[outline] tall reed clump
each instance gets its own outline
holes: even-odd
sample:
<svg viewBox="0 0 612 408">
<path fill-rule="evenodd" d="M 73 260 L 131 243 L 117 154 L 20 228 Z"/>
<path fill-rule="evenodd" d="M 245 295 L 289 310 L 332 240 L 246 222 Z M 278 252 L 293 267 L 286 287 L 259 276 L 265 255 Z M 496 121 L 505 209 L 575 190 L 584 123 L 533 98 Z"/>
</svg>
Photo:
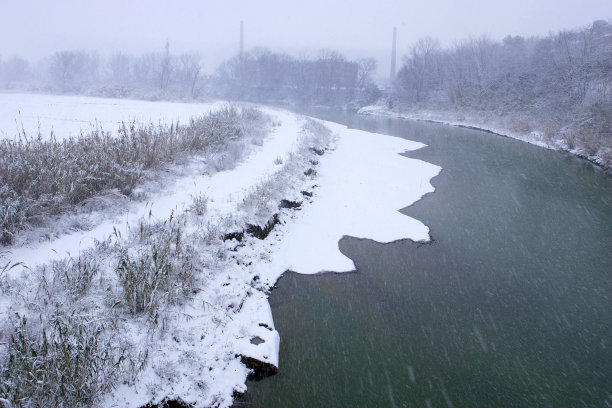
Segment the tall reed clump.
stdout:
<svg viewBox="0 0 612 408">
<path fill-rule="evenodd" d="M 61 293 L 61 296 L 74 302 L 85 296 L 90 290 L 94 277 L 98 275 L 100 267 L 95 257 L 92 253 L 85 253 L 76 258 L 70 258 L 52 263 L 52 289 L 49 289 L 54 293 Z"/>
<path fill-rule="evenodd" d="M 48 141 L 41 137 L 31 138 L 24 134 L 17 140 L 4 140 L 0 142 L 0 244 L 9 245 L 19 231 L 50 216 L 61 214 L 77 204 L 105 190 L 116 189 L 128 196 L 142 179 L 146 171 L 170 163 L 187 154 L 218 154 L 230 148 L 247 133 L 267 132 L 267 117 L 255 109 L 229 106 L 197 119 L 193 119 L 186 125 L 154 126 L 122 125 L 116 137 L 100 129 L 59 141 L 52 136 Z"/>
<path fill-rule="evenodd" d="M 179 304 L 194 289 L 196 281 L 203 267 L 193 243 L 187 242 L 183 229 L 184 225 L 184 217 L 177 218 L 173 217 L 164 222 L 141 222 L 137 236 L 137 243 L 135 247 L 118 245 L 118 259 L 115 269 L 122 291 L 121 303 L 133 314 L 146 314 L 155 322 L 159 321 L 160 313 L 166 305 Z"/>
<path fill-rule="evenodd" d="M 182 304 L 196 289 L 196 283 L 202 282 L 205 265 L 201 256 L 202 244 L 193 234 L 184 233 L 188 216 L 183 215 L 163 221 L 143 220 L 127 240 L 118 239 L 116 244 L 106 249 L 108 258 L 117 260 L 111 266 L 117 279 L 118 289 L 111 294 L 112 311 L 91 307 L 92 298 L 100 300 L 101 292 L 106 292 L 107 277 L 99 280 L 95 278 L 103 274 L 98 252 L 92 251 L 82 252 L 78 258 L 67 258 L 42 269 L 37 289 L 27 301 L 30 316 L 40 316 L 32 320 L 16 315 L 9 318 L 0 329 L 0 343 L 3 347 L 0 354 L 0 406 L 21 407 L 90 407 L 120 382 L 132 383 L 147 363 L 148 351 L 136 353 L 128 338 L 121 333 L 121 309 L 130 314 L 145 317 L 155 328 L 166 319 L 165 312 L 173 305 Z"/>
<path fill-rule="evenodd" d="M 100 274 L 99 254 L 87 250 L 76 258 L 69 258 L 52 263 L 48 268 L 43 268 L 36 289 L 29 294 L 16 292 L 8 283 L 0 287 L 4 294 L 18 294 L 25 302 L 18 315 L 9 315 L 0 328 L 0 407 L 89 407 L 120 382 L 132 383 L 145 365 L 148 357 L 147 352 L 134 352 L 134 348 L 121 332 L 120 323 L 115 314 L 91 306 L 98 302 L 89 296 L 93 290 L 101 290 L 94 279 Z M 0 272 L 8 270 L 12 266 L 6 265 Z"/>
<path fill-rule="evenodd" d="M 67 315 L 58 314 L 43 326 L 29 322 L 24 316 L 12 319 L 12 330 L 8 333 L 8 342 L 6 363 L 0 373 L 0 400 L 10 407 L 90 407 L 105 393 L 111 390 L 130 358 L 125 350 L 113 343 L 107 328 L 108 322 L 97 319 L 90 319 L 77 314 Z"/>
</svg>

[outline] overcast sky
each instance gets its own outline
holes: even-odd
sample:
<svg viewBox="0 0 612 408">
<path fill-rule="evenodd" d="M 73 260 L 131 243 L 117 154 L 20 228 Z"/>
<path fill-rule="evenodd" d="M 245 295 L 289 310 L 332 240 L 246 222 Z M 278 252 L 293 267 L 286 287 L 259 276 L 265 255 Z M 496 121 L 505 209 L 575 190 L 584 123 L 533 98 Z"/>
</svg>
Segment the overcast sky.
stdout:
<svg viewBox="0 0 612 408">
<path fill-rule="evenodd" d="M 118 51 L 133 53 L 163 50 L 166 39 L 170 42 L 172 52 L 197 51 L 202 54 L 205 67 L 210 71 L 218 62 L 238 52 L 240 20 L 245 20 L 245 48 L 261 46 L 294 54 L 308 53 L 314 56 L 318 48 L 336 48 L 351 58 L 375 56 L 384 72 L 389 64 L 392 27 L 398 27 L 398 56 L 402 57 L 417 38 L 428 35 L 438 38 L 446 45 L 469 36 L 485 34 L 496 40 L 509 34 L 528 36 L 585 26 L 597 19 L 612 18 L 612 0 L 323 0 L 220 0 L 170 0 L 0 0 L 0 58 L 18 55 L 31 59 L 49 55 L 58 50 L 75 49 L 100 50 L 103 54 Z"/>
</svg>

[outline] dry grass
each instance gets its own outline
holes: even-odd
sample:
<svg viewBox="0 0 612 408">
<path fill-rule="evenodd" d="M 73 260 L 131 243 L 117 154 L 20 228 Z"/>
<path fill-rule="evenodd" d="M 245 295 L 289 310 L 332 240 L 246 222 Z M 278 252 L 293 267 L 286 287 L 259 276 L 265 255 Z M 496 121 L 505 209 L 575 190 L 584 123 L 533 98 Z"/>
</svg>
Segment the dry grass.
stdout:
<svg viewBox="0 0 612 408">
<path fill-rule="evenodd" d="M 0 395 L 11 407 L 90 407 L 103 394 L 111 390 L 129 357 L 126 350 L 116 347 L 110 336 L 110 326 L 113 322 L 83 317 L 77 314 L 68 315 L 57 314 L 43 326 L 30 322 L 25 316 L 12 319 L 12 328 L 8 341 L 8 355 L 1 372 Z"/>
<path fill-rule="evenodd" d="M 17 233 L 32 224 L 60 214 L 106 190 L 115 189 L 128 196 L 142 180 L 147 171 L 156 169 L 190 154 L 204 154 L 217 163 L 214 167 L 218 170 L 229 168 L 236 162 L 242 152 L 240 141 L 247 133 L 255 141 L 260 140 L 267 131 L 267 117 L 255 109 L 227 107 L 198 119 L 193 119 L 188 125 L 153 126 L 122 125 L 116 137 L 100 129 L 89 133 L 59 141 L 54 138 L 45 141 L 42 137 L 31 138 L 24 134 L 17 140 L 3 140 L 0 145 L 0 244 L 9 245 Z"/>
<path fill-rule="evenodd" d="M 220 237 L 234 230 L 237 221 L 232 218 L 223 219 L 214 225 L 195 216 L 206 213 L 206 196 L 197 196 L 188 211 L 163 221 L 144 220 L 124 238 L 117 233 L 114 238 L 99 244 L 95 249 L 81 253 L 79 257 L 56 262 L 32 274 L 29 286 L 14 286 L 3 278 L 12 265 L 0 266 L 0 288 L 5 296 L 14 296 L 16 309 L 21 313 L 12 315 L 0 327 L 0 362 L 0 406 L 23 407 L 79 407 L 94 406 L 120 382 L 133 384 L 147 364 L 149 344 L 140 344 L 137 351 L 127 327 L 144 324 L 150 332 L 164 331 L 165 323 L 175 306 L 188 302 L 199 289 L 207 284 L 216 261 L 226 259 L 228 250 Z M 279 171 L 251 191 L 240 207 L 246 212 L 239 222 L 248 222 L 247 212 L 267 220 L 270 214 L 277 212 L 279 201 L 289 193 L 297 178 L 304 178 L 304 171 L 322 153 L 332 137 L 327 129 L 313 121 L 304 125 L 302 143 L 297 153 L 287 158 Z M 213 132 L 218 137 L 232 127 L 226 125 L 226 129 Z M 222 142 L 218 141 L 209 146 L 215 150 Z M 221 129 L 225 126 L 217 123 L 212 128 Z M 258 115 L 250 110 L 243 115 Z M 195 137 L 188 142 L 198 144 Z M 235 114 L 226 112 L 231 120 Z"/>
<path fill-rule="evenodd" d="M 164 309 L 167 305 L 179 303 L 193 290 L 196 280 L 203 267 L 194 246 L 193 240 L 185 241 L 185 235 L 183 231 L 185 219 L 172 217 L 164 222 L 141 222 L 138 235 L 138 244 L 134 247 L 130 247 L 129 242 L 118 245 L 116 249 L 118 260 L 115 269 L 123 295 L 120 300 L 131 313 L 136 314 L 145 313 L 155 322 L 159 319 L 160 309 Z"/>
</svg>

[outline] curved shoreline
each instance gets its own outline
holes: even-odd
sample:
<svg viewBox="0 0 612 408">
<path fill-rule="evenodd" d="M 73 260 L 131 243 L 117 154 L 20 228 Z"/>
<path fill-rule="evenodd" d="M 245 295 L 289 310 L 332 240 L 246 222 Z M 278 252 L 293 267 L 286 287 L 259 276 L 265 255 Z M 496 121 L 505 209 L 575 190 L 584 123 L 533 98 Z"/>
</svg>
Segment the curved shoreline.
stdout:
<svg viewBox="0 0 612 408">
<path fill-rule="evenodd" d="M 365 106 L 357 111 L 358 114 L 363 115 L 377 116 L 431 123 L 441 124 L 456 127 L 480 131 L 503 137 L 521 141 L 535 146 L 542 147 L 547 149 L 565 153 L 583 160 L 595 166 L 608 174 L 612 174 L 612 167 L 605 164 L 599 156 L 590 156 L 577 149 L 570 149 L 562 145 L 563 142 L 559 139 L 550 140 L 552 143 L 539 140 L 535 140 L 541 136 L 535 131 L 531 135 L 515 133 L 506 129 L 476 123 L 464 122 L 455 122 L 448 120 L 426 117 L 441 113 L 437 111 L 404 113 L 395 112 L 379 106 Z M 453 112 L 442 112 L 449 115 Z"/>
</svg>

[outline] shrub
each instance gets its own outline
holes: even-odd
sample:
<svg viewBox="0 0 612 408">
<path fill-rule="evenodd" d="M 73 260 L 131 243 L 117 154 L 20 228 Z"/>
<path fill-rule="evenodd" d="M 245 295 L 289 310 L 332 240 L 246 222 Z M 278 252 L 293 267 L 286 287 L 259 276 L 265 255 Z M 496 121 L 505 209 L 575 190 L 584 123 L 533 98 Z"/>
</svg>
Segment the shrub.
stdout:
<svg viewBox="0 0 612 408">
<path fill-rule="evenodd" d="M 11 189 L 7 185 L 3 185 L 0 189 L 0 245 L 7 245 L 11 244 L 15 233 L 23 228 L 24 220 L 24 213 L 17 193 Z"/>
<path fill-rule="evenodd" d="M 200 193 L 200 194 L 192 198 L 192 202 L 188 210 L 189 211 L 199 216 L 201 216 L 205 214 L 207 210 L 208 202 L 208 198 L 204 194 Z"/>
<path fill-rule="evenodd" d="M 139 235 L 140 246 L 135 250 L 131 250 L 126 246 L 120 248 L 117 264 L 115 268 L 123 293 L 123 302 L 130 312 L 134 314 L 144 313 L 156 320 L 159 316 L 159 310 L 164 304 L 180 303 L 181 299 L 193 289 L 199 266 L 194 247 L 183 242 L 182 221 L 172 217 L 167 222 L 157 223 L 140 222 Z"/>
<path fill-rule="evenodd" d="M 512 114 L 507 117 L 506 124 L 510 130 L 524 134 L 529 133 L 531 129 L 530 125 L 529 120 L 525 115 L 517 114 Z"/>
<path fill-rule="evenodd" d="M 115 345 L 108 336 L 107 326 L 111 323 L 74 315 L 55 315 L 46 327 L 36 328 L 23 317 L 13 318 L 13 328 L 9 338 L 7 355 L 1 371 L 0 395 L 14 407 L 89 407 L 104 393 L 110 391 L 120 372 L 119 367 L 126 358 L 125 351 Z"/>
<path fill-rule="evenodd" d="M 589 156 L 595 156 L 598 152 L 601 146 L 602 140 L 592 134 L 585 134 L 580 137 L 580 142 L 585 152 Z"/>
<path fill-rule="evenodd" d="M 330 129 L 318 121 L 310 118 L 306 118 L 301 130 L 304 138 L 306 139 L 306 143 L 310 143 L 312 148 L 313 147 L 319 150 L 324 150 L 329 144 L 332 139 L 332 133 Z"/>
<path fill-rule="evenodd" d="M 91 285 L 92 280 L 99 272 L 99 265 L 93 256 L 79 256 L 79 259 L 70 258 L 52 264 L 53 278 L 53 285 L 60 288 L 63 291 L 68 294 L 69 298 L 74 301 L 85 295 L 88 291 Z"/>
<path fill-rule="evenodd" d="M 562 140 L 565 144 L 568 150 L 572 150 L 576 148 L 576 137 L 574 133 L 572 132 L 566 132 L 563 136 Z"/>
<path fill-rule="evenodd" d="M 556 121 L 552 120 L 548 120 L 543 122 L 542 126 L 542 132 L 545 138 L 549 141 L 551 141 L 557 138 L 561 131 L 561 125 Z"/>
</svg>

